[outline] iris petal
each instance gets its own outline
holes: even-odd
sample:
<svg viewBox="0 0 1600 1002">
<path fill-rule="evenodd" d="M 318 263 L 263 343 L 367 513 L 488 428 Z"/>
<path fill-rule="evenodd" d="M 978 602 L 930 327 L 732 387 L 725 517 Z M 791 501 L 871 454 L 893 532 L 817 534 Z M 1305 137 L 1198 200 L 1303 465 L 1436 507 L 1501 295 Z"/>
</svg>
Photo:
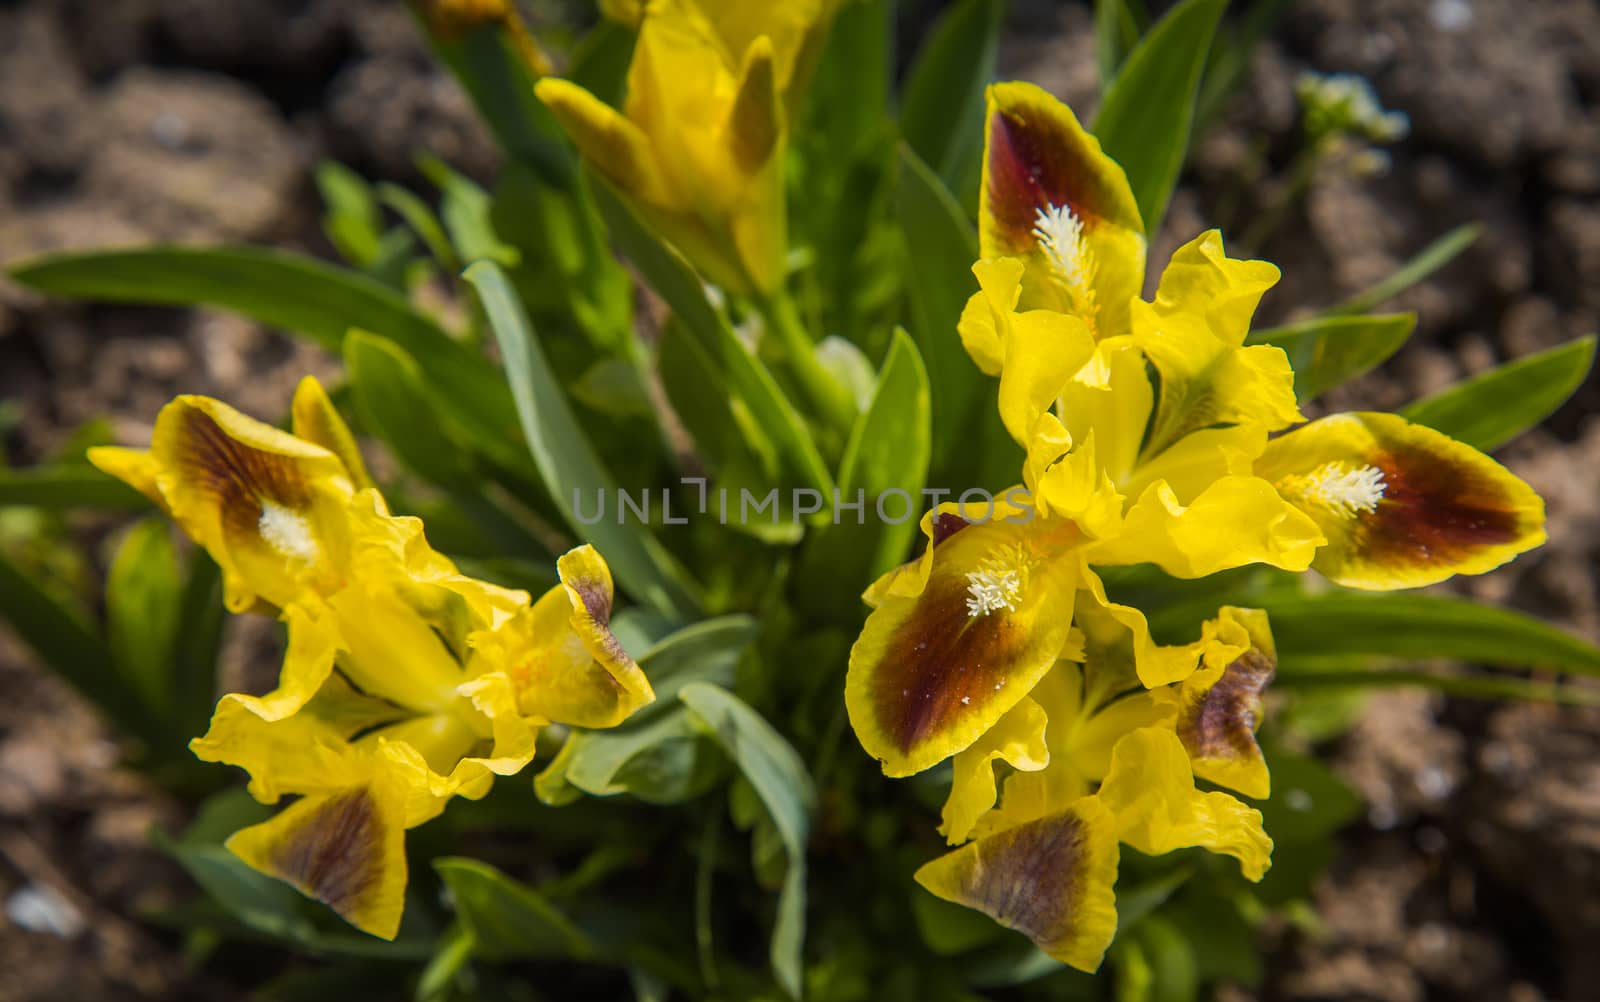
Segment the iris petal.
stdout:
<svg viewBox="0 0 1600 1002">
<path fill-rule="evenodd" d="M 1198 847 L 1236 857 L 1246 878 L 1259 881 L 1269 866 L 1272 843 L 1263 830 L 1261 813 L 1223 792 L 1202 792 L 1196 789 L 1189 759 L 1177 735 L 1168 727 L 1149 727 L 1133 731 L 1121 739 L 1113 751 L 1110 768 L 1097 796 L 1115 817 L 1117 837 L 1145 854 L 1159 855 L 1184 847 Z"/>
<path fill-rule="evenodd" d="M 374 784 L 301 799 L 266 822 L 240 830 L 228 840 L 227 847 L 255 869 L 285 881 L 313 899 L 323 902 L 353 925 L 379 938 L 393 940 L 399 929 L 407 877 L 401 804 L 395 791 Z"/>
<path fill-rule="evenodd" d="M 1455 575 L 1485 572 L 1546 541 L 1543 501 L 1526 484 L 1489 457 L 1438 432 L 1390 414 L 1354 413 L 1329 416 L 1271 441 L 1256 465 L 1256 473 L 1275 484 L 1280 494 L 1314 520 L 1329 540 L 1312 565 L 1338 584 L 1374 590 L 1420 587 Z"/>
<path fill-rule="evenodd" d="M 183 396 L 164 407 L 156 423 L 151 452 L 158 469 L 157 484 L 175 520 L 216 559 L 223 570 L 227 605 L 236 612 L 250 608 L 258 598 L 282 607 L 298 593 L 308 577 L 337 571 L 335 553 L 340 549 L 344 507 L 354 491 L 343 463 L 331 452 L 248 417 L 218 401 L 203 397 Z"/>
<path fill-rule="evenodd" d="M 1270 484 L 1256 476 L 1223 476 L 1186 505 L 1181 504 L 1170 486 L 1163 481 L 1151 485 L 1128 511 L 1122 534 L 1093 544 L 1088 557 L 1095 564 L 1112 565 L 1151 562 L 1176 577 L 1195 578 L 1257 562 L 1292 571 L 1306 570 L 1325 540 L 1316 523 L 1300 509 L 1282 499 Z"/>
<path fill-rule="evenodd" d="M 1265 611 L 1224 606 L 1215 622 L 1219 630 L 1235 645 L 1242 643 L 1246 649 L 1236 655 L 1214 658 L 1175 689 L 1164 690 L 1159 694 L 1176 709 L 1176 731 L 1198 776 L 1256 799 L 1264 799 L 1270 795 L 1270 776 L 1255 734 L 1262 715 L 1262 693 L 1275 674 L 1277 658 Z"/>
<path fill-rule="evenodd" d="M 867 751 L 882 760 L 887 775 L 912 775 L 969 746 L 1024 696 L 1057 659 L 1069 637 L 1076 584 L 1075 561 L 1070 558 L 1077 531 L 1070 525 L 1037 518 L 1024 525 L 1001 520 L 969 525 L 933 544 L 925 587 L 913 594 L 887 587 L 852 650 L 846 682 L 846 703 L 853 726 Z"/>
<path fill-rule="evenodd" d="M 952 845 L 966 841 L 980 817 L 994 807 L 998 794 L 993 762 L 1000 760 L 1017 770 L 1036 771 L 1047 767 L 1050 757 L 1045 738 L 1048 719 L 1043 708 L 1031 698 L 1025 697 L 972 745 L 955 756 L 952 788 L 943 810 L 941 831 Z"/>
<path fill-rule="evenodd" d="M 1115 933 L 1117 923 L 1114 889 L 1119 856 L 1114 818 L 1095 797 L 1085 797 L 1056 813 L 988 835 L 924 865 L 914 876 L 923 887 L 941 898 L 982 911 L 1000 924 L 1022 932 L 1049 955 L 1084 972 L 1097 969 Z"/>
<path fill-rule="evenodd" d="M 1016 256 L 1026 260 L 1022 308 L 1052 308 L 1082 317 L 1100 338 L 1125 332 L 1128 302 L 1137 295 L 1143 279 L 1145 245 L 1143 226 L 1124 171 L 1102 152 L 1098 141 L 1081 127 L 1070 109 L 1034 84 L 1010 82 L 992 85 L 988 91 L 985 154 L 979 216 L 980 254 L 985 258 Z"/>
</svg>

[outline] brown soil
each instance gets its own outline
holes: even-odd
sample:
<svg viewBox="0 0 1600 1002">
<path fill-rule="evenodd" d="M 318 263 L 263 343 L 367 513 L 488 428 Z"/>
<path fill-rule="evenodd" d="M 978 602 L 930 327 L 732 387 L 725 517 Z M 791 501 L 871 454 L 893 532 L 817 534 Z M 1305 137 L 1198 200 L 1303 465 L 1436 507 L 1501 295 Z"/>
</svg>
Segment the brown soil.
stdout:
<svg viewBox="0 0 1600 1002">
<path fill-rule="evenodd" d="M 1260 253 L 1282 265 L 1286 278 L 1267 303 L 1268 320 L 1289 317 L 1359 291 L 1457 223 L 1481 220 L 1486 233 L 1464 257 L 1390 305 L 1421 314 L 1412 344 L 1379 371 L 1333 394 L 1328 406 L 1390 408 L 1462 376 L 1600 328 L 1600 9 L 1587 0 L 1299 0 L 1255 60 L 1246 94 L 1203 144 L 1152 258 L 1226 213 L 1231 236 L 1273 200 L 1295 140 L 1294 76 L 1303 69 L 1360 72 L 1413 123 L 1386 176 L 1355 179 L 1327 170 Z M 226 5 L 192 0 L 32 0 L 0 9 L 0 259 L 13 260 L 51 249 L 167 240 L 264 242 L 325 253 L 309 171 L 320 156 L 335 156 L 367 175 L 418 184 L 411 155 L 425 148 L 477 177 L 492 177 L 497 157 L 460 94 L 428 60 L 402 7 L 384 0 L 234 0 Z M 1278 933 L 1261 999 L 1593 998 L 1600 939 L 1600 713 L 1532 706 L 1481 706 L 1417 695 L 1380 695 L 1338 750 L 1339 768 L 1371 805 L 1316 897 L 1323 934 Z M 124 770 L 103 724 L 0 631 L 0 880 L 7 913 L 41 899 L 69 924 L 61 934 L 31 931 L 0 916 L 0 1000 L 229 998 L 229 990 L 191 973 L 171 941 L 139 926 L 137 917 L 187 894 L 186 882 L 145 841 L 148 826 L 180 824 L 182 810 Z M 331 358 L 246 322 L 209 313 L 63 306 L 0 283 L 0 400 L 20 405 L 22 418 L 4 444 L 7 459 L 23 465 L 51 452 L 84 420 L 109 414 L 121 440 L 144 441 L 157 408 L 177 390 L 218 394 L 255 413 L 277 412 L 302 373 L 335 371 Z M 1600 464 L 1600 381 L 1593 380 L 1545 427 L 1505 449 L 1502 458 L 1549 500 L 1551 546 L 1469 587 L 1600 640 L 1600 509 L 1592 479 Z M 1085 109 L 1093 102 L 1093 51 L 1087 7 L 1018 2 L 1005 64 Z"/>
</svg>

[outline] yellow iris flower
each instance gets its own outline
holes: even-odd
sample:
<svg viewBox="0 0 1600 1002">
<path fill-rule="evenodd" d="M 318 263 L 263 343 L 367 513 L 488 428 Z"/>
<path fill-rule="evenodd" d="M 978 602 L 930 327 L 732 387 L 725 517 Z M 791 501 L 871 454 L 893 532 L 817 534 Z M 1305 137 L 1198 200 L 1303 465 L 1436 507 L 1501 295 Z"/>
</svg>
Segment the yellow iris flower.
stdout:
<svg viewBox="0 0 1600 1002">
<path fill-rule="evenodd" d="M 1021 485 L 985 509 L 947 504 L 924 519 L 928 545 L 921 558 L 883 577 L 863 596 L 874 609 L 851 652 L 845 699 L 857 737 L 890 776 L 912 775 L 954 755 L 955 779 L 943 826 L 951 841 L 978 840 L 927 867 L 919 878 L 937 894 L 982 908 L 1073 965 L 1093 969 L 1115 930 L 1110 884 L 1118 839 L 1150 853 L 1193 844 L 1236 853 L 1251 877 L 1267 866 L 1258 816 L 1227 795 L 1194 793 L 1194 774 L 1259 798 L 1269 779 L 1249 728 L 1216 729 L 1218 715 L 1254 719 L 1273 656 L 1264 617 L 1227 610 L 1187 646 L 1157 646 L 1141 611 L 1109 602 L 1094 567 L 1149 563 L 1176 577 L 1195 578 L 1258 562 L 1292 572 L 1315 568 L 1340 585 L 1369 589 L 1409 588 L 1491 568 L 1544 541 L 1543 503 L 1528 486 L 1477 450 L 1389 414 L 1343 414 L 1301 424 L 1288 358 L 1277 347 L 1246 345 L 1255 306 L 1279 276 L 1272 264 L 1228 258 L 1217 231 L 1203 234 L 1173 254 L 1152 300 L 1141 299 L 1147 241 L 1125 175 L 1061 103 L 1031 84 L 1009 83 L 990 88 L 980 215 L 979 287 L 958 324 L 963 344 L 982 371 L 999 378 L 998 405 L 1004 425 L 1025 451 Z M 1093 694 L 1112 661 L 1132 694 L 1109 707 Z M 1002 797 L 991 768 L 998 758 L 1012 768 Z"/>
<path fill-rule="evenodd" d="M 837 0 L 809 0 L 779 4 L 728 2 L 724 0 L 652 0 L 644 4 L 612 4 L 609 13 L 640 25 L 621 113 L 571 81 L 549 78 L 538 82 L 537 92 L 590 163 L 615 185 L 654 227 L 711 280 L 738 294 L 771 294 L 783 284 L 787 246 L 783 165 L 787 128 L 786 101 L 813 64 Z"/>
<path fill-rule="evenodd" d="M 294 396 L 292 434 L 264 425 L 209 397 L 181 396 L 162 409 L 149 450 L 91 449 L 92 462 L 150 495 L 220 564 L 230 610 L 274 610 L 288 627 L 288 645 L 277 688 L 262 696 L 223 695 L 207 733 L 190 745 L 199 758 L 243 767 L 251 774 L 250 793 L 266 804 L 292 794 L 301 798 L 268 821 L 235 833 L 227 845 L 251 866 L 288 882 L 371 934 L 392 939 L 400 923 L 406 877 L 403 832 L 438 815 L 452 796 L 481 798 L 497 776 L 514 774 L 532 761 L 538 730 L 552 722 L 585 727 L 612 727 L 654 698 L 650 683 L 608 629 L 614 589 L 608 567 L 591 546 L 578 547 L 558 560 L 561 583 L 539 599 L 462 575 L 426 542 L 419 519 L 392 516 L 371 482 L 348 430 L 318 383 L 308 377 Z"/>
<path fill-rule="evenodd" d="M 1116 930 L 1114 884 L 1120 842 L 1153 856 L 1193 845 L 1236 857 L 1245 876 L 1258 881 L 1270 864 L 1271 841 L 1264 832 L 1260 813 L 1230 794 L 1196 790 L 1195 775 L 1254 796 L 1266 796 L 1266 772 L 1253 732 L 1260 721 L 1260 693 L 1275 671 L 1275 656 L 1264 613 L 1226 607 L 1204 629 L 1209 641 L 1202 668 L 1187 681 L 1149 691 L 1140 685 L 1133 667 L 1133 633 L 1102 612 L 1079 617 L 1085 632 L 1084 648 L 1055 664 L 1033 691 L 975 744 L 954 757 L 954 783 L 945 809 L 943 830 L 952 844 L 971 843 L 921 867 L 916 879 L 938 896 L 978 909 L 1027 935 L 1048 954 L 1083 971 L 1096 969 Z M 1001 786 L 993 769 L 996 758 L 1011 766 Z"/>
</svg>

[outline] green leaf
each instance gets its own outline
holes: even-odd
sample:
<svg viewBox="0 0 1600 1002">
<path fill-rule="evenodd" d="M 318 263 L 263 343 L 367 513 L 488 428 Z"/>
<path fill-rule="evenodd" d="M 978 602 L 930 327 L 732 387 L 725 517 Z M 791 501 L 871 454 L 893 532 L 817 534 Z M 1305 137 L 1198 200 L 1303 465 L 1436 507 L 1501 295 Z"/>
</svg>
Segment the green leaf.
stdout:
<svg viewBox="0 0 1600 1002">
<path fill-rule="evenodd" d="M 459 38 L 447 39 L 426 32 L 425 18 L 417 19 L 429 38 L 435 56 L 448 67 L 470 97 L 502 148 L 512 157 L 538 169 L 547 184 L 569 188 L 576 180 L 575 163 L 559 125 L 534 92 L 534 75 L 513 41 L 500 25 L 486 24 L 470 30 Z"/>
<path fill-rule="evenodd" d="M 441 191 L 440 215 L 458 258 L 467 264 L 484 259 L 493 260 L 505 267 L 514 267 L 520 259 L 518 250 L 503 242 L 497 234 L 491 216 L 492 203 L 489 194 L 475 182 L 435 157 L 424 155 L 419 159 L 420 169 Z"/>
<path fill-rule="evenodd" d="M 1324 316 L 1293 324 L 1253 332 L 1247 343 L 1276 345 L 1284 350 L 1295 373 L 1296 398 L 1303 403 L 1344 382 L 1370 371 L 1400 348 L 1415 330 L 1415 313 L 1370 316 Z"/>
<path fill-rule="evenodd" d="M 302 898 L 291 886 L 252 869 L 222 845 L 188 845 L 174 842 L 158 832 L 152 836 L 157 845 L 173 857 L 208 896 L 247 927 L 277 939 L 295 943 L 307 943 L 315 940 L 317 932 L 309 917 L 300 910 Z"/>
<path fill-rule="evenodd" d="M 1179 866 L 1167 872 L 1142 880 L 1120 889 L 1117 896 L 1118 929 L 1125 929 L 1157 910 L 1180 888 L 1189 880 L 1193 872 L 1190 866 Z"/>
<path fill-rule="evenodd" d="M 158 751 L 172 736 L 165 734 L 137 694 L 117 672 L 116 661 L 110 649 L 81 614 L 51 594 L 40 583 L 0 552 L 0 617 L 7 621 L 18 636 L 54 671 L 98 707 L 114 723 L 151 744 Z"/>
<path fill-rule="evenodd" d="M 416 1002 L 439 1002 L 450 997 L 449 993 L 457 977 L 469 963 L 476 945 L 472 933 L 460 922 L 450 928 L 441 939 L 432 956 L 418 977 L 416 991 L 414 995 Z"/>
<path fill-rule="evenodd" d="M 136 511 L 151 508 L 151 502 L 136 490 L 93 467 L 73 464 L 47 466 L 15 471 L 0 470 L 0 508 L 30 506 L 53 508 L 75 508 L 88 507 Z"/>
<path fill-rule="evenodd" d="M 1297 659 L 1319 662 L 1334 658 L 1365 657 L 1426 660 L 1444 658 L 1504 666 L 1552 668 L 1584 675 L 1600 675 L 1600 648 L 1529 616 L 1500 607 L 1442 595 L 1410 593 L 1376 594 L 1333 591 L 1318 595 L 1267 595 L 1259 603 L 1268 610 L 1283 669 L 1281 677 L 1289 676 Z"/>
<path fill-rule="evenodd" d="M 643 377 L 638 369 L 625 359 L 614 356 L 600 359 L 588 367 L 571 388 L 574 398 L 591 409 L 601 413 L 625 417 L 653 417 L 656 413 Z"/>
<path fill-rule="evenodd" d="M 928 893 L 918 885 L 909 889 L 913 919 L 924 943 L 936 953 L 948 956 L 960 954 L 992 942 L 1005 935 L 1003 928 L 986 915 L 971 908 L 951 902 Z"/>
<path fill-rule="evenodd" d="M 540 799 L 555 806 L 569 803 L 583 794 L 602 796 L 629 794 L 644 802 L 663 805 L 680 803 L 705 793 L 717 780 L 719 772 L 715 749 L 697 732 L 689 715 L 680 707 L 670 707 L 625 728 L 573 733 L 550 764 L 535 778 L 535 789 Z"/>
<path fill-rule="evenodd" d="M 729 393 L 708 392 L 709 388 L 725 386 L 721 373 L 675 315 L 665 325 L 658 348 L 658 371 L 670 404 L 692 438 L 718 491 L 727 491 L 727 508 L 737 514 L 743 491 L 759 501 L 779 477 L 780 464 L 773 446 L 741 398 Z M 772 544 L 790 544 L 799 540 L 806 531 L 799 520 L 791 517 L 793 506 L 776 505 L 767 517 L 728 517 L 728 527 Z"/>
<path fill-rule="evenodd" d="M 1326 312 L 1330 314 L 1354 314 L 1366 312 L 1420 282 L 1452 260 L 1473 243 L 1482 234 L 1483 226 L 1475 223 L 1460 226 L 1434 241 L 1398 270 L 1375 285 Z"/>
<path fill-rule="evenodd" d="M 953 189 L 960 190 L 977 161 L 982 144 L 984 89 L 994 76 L 1004 5 L 1000 0 L 961 0 L 942 15 L 927 36 L 907 76 L 901 96 L 900 118 L 901 134 L 909 146 Z"/>
<path fill-rule="evenodd" d="M 220 567 L 203 549 L 196 547 L 189 561 L 179 616 L 179 627 L 173 654 L 174 734 L 180 738 L 203 733 L 217 699 L 217 670 L 223 635 L 224 610 Z"/>
<path fill-rule="evenodd" d="M 621 250 L 646 278 L 652 289 L 668 303 L 720 378 L 721 387 L 707 387 L 707 392 L 725 392 L 737 397 L 783 461 L 785 472 L 800 484 L 818 490 L 831 499 L 832 480 L 805 423 L 761 361 L 742 345 L 725 318 L 708 298 L 704 286 L 679 254 L 652 235 L 605 181 L 595 181 L 593 196 Z"/>
<path fill-rule="evenodd" d="M 564 958 L 590 960 L 597 958 L 597 948 L 585 933 L 535 890 L 511 878 L 484 862 L 458 857 L 437 858 L 432 865 L 449 890 L 453 906 L 472 939 L 474 953 L 492 960 Z"/>
<path fill-rule="evenodd" d="M 1013 480 L 1021 458 L 1001 426 L 988 383 L 964 351 L 956 328 L 967 299 L 978 289 L 971 268 L 978 255 L 976 231 L 942 181 L 907 147 L 901 146 L 895 206 L 906 246 L 903 261 L 905 291 L 909 301 L 910 331 L 927 369 L 932 401 L 932 441 L 938 443 L 977 442 L 975 449 L 937 449 L 930 483 L 959 491 L 974 486 L 998 487 Z"/>
<path fill-rule="evenodd" d="M 390 182 L 381 182 L 376 189 L 379 200 L 398 214 L 425 244 L 442 270 L 451 273 L 459 271 L 460 267 L 449 238 L 436 215 L 424 200 L 409 190 Z"/>
<path fill-rule="evenodd" d="M 1220 31 L 1207 66 L 1197 106 L 1194 127 L 1196 136 L 1203 135 L 1225 110 L 1230 99 L 1244 80 L 1260 43 L 1278 22 L 1292 0 L 1253 0 L 1230 32 L 1225 25 Z"/>
<path fill-rule="evenodd" d="M 1157 233 L 1185 160 L 1199 85 L 1213 35 L 1227 0 L 1185 0 L 1170 10 L 1135 47 L 1105 95 L 1092 127 L 1105 152 L 1125 170 L 1148 235 Z"/>
<path fill-rule="evenodd" d="M 798 999 L 801 994 L 805 916 L 805 854 L 815 793 L 801 757 L 765 719 L 731 693 L 713 684 L 698 681 L 682 688 L 677 695 L 735 763 L 757 793 L 782 839 L 788 858 L 769 954 L 774 971 L 783 988 Z"/>
<path fill-rule="evenodd" d="M 1438 430 L 1483 451 L 1490 451 L 1508 442 L 1545 419 L 1565 402 L 1587 378 L 1595 358 L 1596 338 L 1592 334 L 1562 345 L 1504 364 L 1407 406 L 1400 414 L 1409 420 Z"/>
<path fill-rule="evenodd" d="M 813 533 L 797 577 L 808 600 L 851 615 L 859 603 L 852 589 L 829 588 L 829 581 L 868 582 L 905 560 L 919 525 L 921 494 L 926 478 L 931 448 L 930 432 L 931 404 L 927 371 L 910 336 L 897 328 L 868 407 L 856 423 L 842 458 L 839 476 L 841 500 L 848 505 L 860 501 L 865 509 L 855 514 L 840 506 L 834 521 Z"/>
<path fill-rule="evenodd" d="M 1396 688 L 1422 688 L 1461 698 L 1492 700 L 1519 700 L 1579 706 L 1600 706 L 1600 691 L 1591 686 L 1559 685 L 1514 676 L 1477 673 L 1465 674 L 1449 674 L 1423 670 L 1348 667 L 1328 670 L 1311 670 L 1299 669 L 1279 675 L 1275 687 L 1281 690 L 1296 691 Z"/>
<path fill-rule="evenodd" d="M 339 253 L 348 263 L 363 270 L 369 269 L 378 257 L 382 230 L 382 219 L 371 186 L 351 169 L 333 160 L 323 160 L 316 167 L 314 177 L 325 206 L 322 222 L 324 232 Z"/>
<path fill-rule="evenodd" d="M 553 376 L 523 312 L 502 271 L 493 262 L 483 261 L 470 267 L 464 275 L 476 290 L 498 339 L 525 436 L 539 472 L 573 531 L 592 540 L 611 566 L 620 582 L 636 599 L 662 613 L 680 620 L 690 618 L 698 605 L 694 587 L 672 557 L 643 526 L 619 525 L 604 519 L 588 526 L 578 517 L 575 492 L 601 490 L 614 497 L 618 486 L 592 451 L 571 408 Z"/>
<path fill-rule="evenodd" d="M 808 92 L 812 111 L 804 133 L 821 137 L 828 163 L 820 166 L 829 170 L 849 164 L 885 132 L 893 70 L 892 13 L 889 0 L 855 0 L 839 8 Z"/>
<path fill-rule="evenodd" d="M 184 586 L 166 518 L 154 517 L 140 521 L 130 528 L 109 567 L 106 589 L 107 639 L 121 673 L 152 713 L 170 718 L 174 709 L 174 647 L 180 623 Z"/>
<path fill-rule="evenodd" d="M 1151 978 L 1146 998 L 1153 1002 L 1194 1002 L 1199 992 L 1198 966 L 1194 951 L 1182 929 L 1158 914 L 1146 917 L 1138 926 L 1135 936 L 1149 962 Z"/>
<path fill-rule="evenodd" d="M 413 358 L 389 340 L 363 330 L 352 330 L 344 341 L 344 359 L 354 393 L 367 427 L 384 440 L 408 468 L 436 484 L 449 485 L 472 477 L 464 450 L 451 436 L 436 412 L 421 369 Z"/>
<path fill-rule="evenodd" d="M 603 18 L 575 45 L 565 77 L 609 104 L 621 107 L 626 78 L 634 47 L 635 33 L 622 25 Z"/>
<path fill-rule="evenodd" d="M 160 246 L 141 249 L 49 255 L 14 266 L 10 273 L 19 283 L 52 295 L 119 302 L 219 307 L 307 337 L 331 351 L 340 352 L 346 331 L 354 327 L 378 330 L 415 358 L 439 389 L 439 398 L 472 433 L 472 445 L 510 470 L 526 469 L 528 461 L 515 440 L 518 416 L 503 379 L 491 363 L 452 339 L 436 322 L 415 310 L 403 296 L 373 279 L 294 254 L 254 247 L 195 248 Z"/>
<path fill-rule="evenodd" d="M 732 684 L 736 665 L 758 633 L 757 622 L 745 615 L 727 615 L 703 621 L 673 632 L 650 647 L 638 660 L 650 679 L 656 694 L 656 704 L 640 709 L 635 719 L 670 709 L 682 687 L 692 682 L 703 681 L 726 686 Z"/>
<path fill-rule="evenodd" d="M 1139 27 L 1125 0 L 1095 0 L 1094 5 L 1097 67 L 1102 92 L 1110 86 L 1128 53 L 1138 41 Z"/>
<path fill-rule="evenodd" d="M 841 463 L 839 482 L 843 491 L 862 491 L 872 499 L 890 490 L 902 490 L 916 497 L 924 484 L 931 450 L 931 395 L 927 370 L 914 342 L 903 329 L 897 329 L 867 407 L 853 430 Z M 873 577 L 900 562 L 916 529 L 915 501 L 911 517 L 899 526 L 889 526 L 876 558 L 868 563 Z"/>
<path fill-rule="evenodd" d="M 1263 812 L 1264 824 L 1279 846 L 1298 847 L 1324 840 L 1360 816 L 1363 809 L 1362 798 L 1325 764 L 1313 757 L 1288 750 L 1268 742 L 1264 752 L 1272 779 L 1272 797 L 1255 804 Z"/>
</svg>

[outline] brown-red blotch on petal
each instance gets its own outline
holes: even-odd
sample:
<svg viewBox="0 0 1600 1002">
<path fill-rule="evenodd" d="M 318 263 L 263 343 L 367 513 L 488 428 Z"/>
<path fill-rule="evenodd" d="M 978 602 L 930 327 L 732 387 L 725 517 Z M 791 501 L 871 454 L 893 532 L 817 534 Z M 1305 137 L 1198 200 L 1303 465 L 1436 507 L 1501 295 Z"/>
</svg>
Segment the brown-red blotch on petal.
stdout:
<svg viewBox="0 0 1600 1002">
<path fill-rule="evenodd" d="M 1096 969 L 1117 928 L 1113 887 L 1119 855 L 1111 814 L 1097 799 L 1082 798 L 1067 809 L 990 835 L 924 865 L 915 876 L 919 883 L 938 896 L 981 911 L 1000 924 L 1019 931 L 1052 956 L 1082 970 Z"/>
<path fill-rule="evenodd" d="M 1323 418 L 1272 441 L 1256 465 L 1257 474 L 1272 480 L 1284 497 L 1315 519 L 1329 541 L 1312 565 L 1340 585 L 1378 590 L 1423 586 L 1460 573 L 1482 573 L 1545 541 L 1543 501 L 1524 482 L 1482 453 L 1439 432 L 1388 413 L 1350 413 Z M 1352 505 L 1328 504 L 1328 495 L 1348 489 L 1341 483 L 1329 488 L 1329 471 L 1348 477 L 1359 471 L 1367 478 Z"/>
<path fill-rule="evenodd" d="M 1531 520 L 1519 509 L 1501 483 L 1424 450 L 1411 449 L 1374 455 L 1369 462 L 1381 470 L 1385 481 L 1384 497 L 1376 511 L 1358 519 L 1355 546 L 1376 564 L 1451 566 L 1464 562 L 1478 550 L 1510 543 L 1528 531 Z"/>
<path fill-rule="evenodd" d="M 985 211 L 980 213 L 980 250 L 983 257 L 1024 254 L 1035 247 L 1033 231 L 1039 210 L 1068 205 L 1088 232 L 1107 222 L 1142 233 L 1136 207 L 1118 196 L 1105 177 L 1108 170 L 1121 172 L 1101 151 L 1098 141 L 1078 126 L 1069 109 L 1032 84 L 1008 83 L 990 87 L 984 189 Z"/>
<path fill-rule="evenodd" d="M 1071 548 L 1044 530 L 1003 522 L 988 522 L 960 529 L 934 546 L 927 582 L 918 595 L 888 594 L 870 617 L 853 647 L 846 682 L 846 700 L 852 724 L 867 751 L 880 759 L 887 775 L 912 775 L 967 747 L 1027 693 L 1056 660 L 1068 638 L 1075 597 L 1076 565 L 1064 558 Z M 992 608 L 975 608 L 977 580 L 996 573 L 1016 589 L 1010 599 Z M 1075 531 L 1067 524 L 1059 532 Z"/>
<path fill-rule="evenodd" d="M 259 862 L 263 869 L 333 909 L 347 920 L 378 935 L 393 936 L 393 929 L 373 928 L 398 919 L 399 899 L 405 884 L 402 820 L 393 808 L 386 810 L 372 789 L 360 787 L 294 804 L 282 818 L 286 823 L 293 816 Z"/>
<path fill-rule="evenodd" d="M 1276 663 L 1260 650 L 1252 649 L 1230 663 L 1216 683 L 1199 696 L 1179 719 L 1177 726 L 1180 738 L 1192 755 L 1211 758 L 1236 758 L 1252 757 L 1260 755 L 1254 734 L 1260 716 L 1261 695 L 1275 674 Z"/>
<path fill-rule="evenodd" d="M 196 485 L 214 498 L 230 533 L 255 534 L 265 498 L 291 509 L 303 509 L 311 503 L 311 491 L 303 470 L 295 459 L 251 447 L 228 434 L 210 415 L 195 407 L 184 407 L 179 416 L 182 425 L 173 440 L 176 446 L 174 457 L 182 480 Z"/>
<path fill-rule="evenodd" d="M 958 716 L 981 711 L 999 692 L 995 682 L 1013 661 L 1018 647 L 1028 642 L 1024 630 L 1006 616 L 969 617 L 966 589 L 959 581 L 932 581 L 915 610 L 896 630 L 889 645 L 889 655 L 879 666 L 872 701 L 878 709 L 880 726 L 906 753 L 948 726 Z"/>
</svg>

